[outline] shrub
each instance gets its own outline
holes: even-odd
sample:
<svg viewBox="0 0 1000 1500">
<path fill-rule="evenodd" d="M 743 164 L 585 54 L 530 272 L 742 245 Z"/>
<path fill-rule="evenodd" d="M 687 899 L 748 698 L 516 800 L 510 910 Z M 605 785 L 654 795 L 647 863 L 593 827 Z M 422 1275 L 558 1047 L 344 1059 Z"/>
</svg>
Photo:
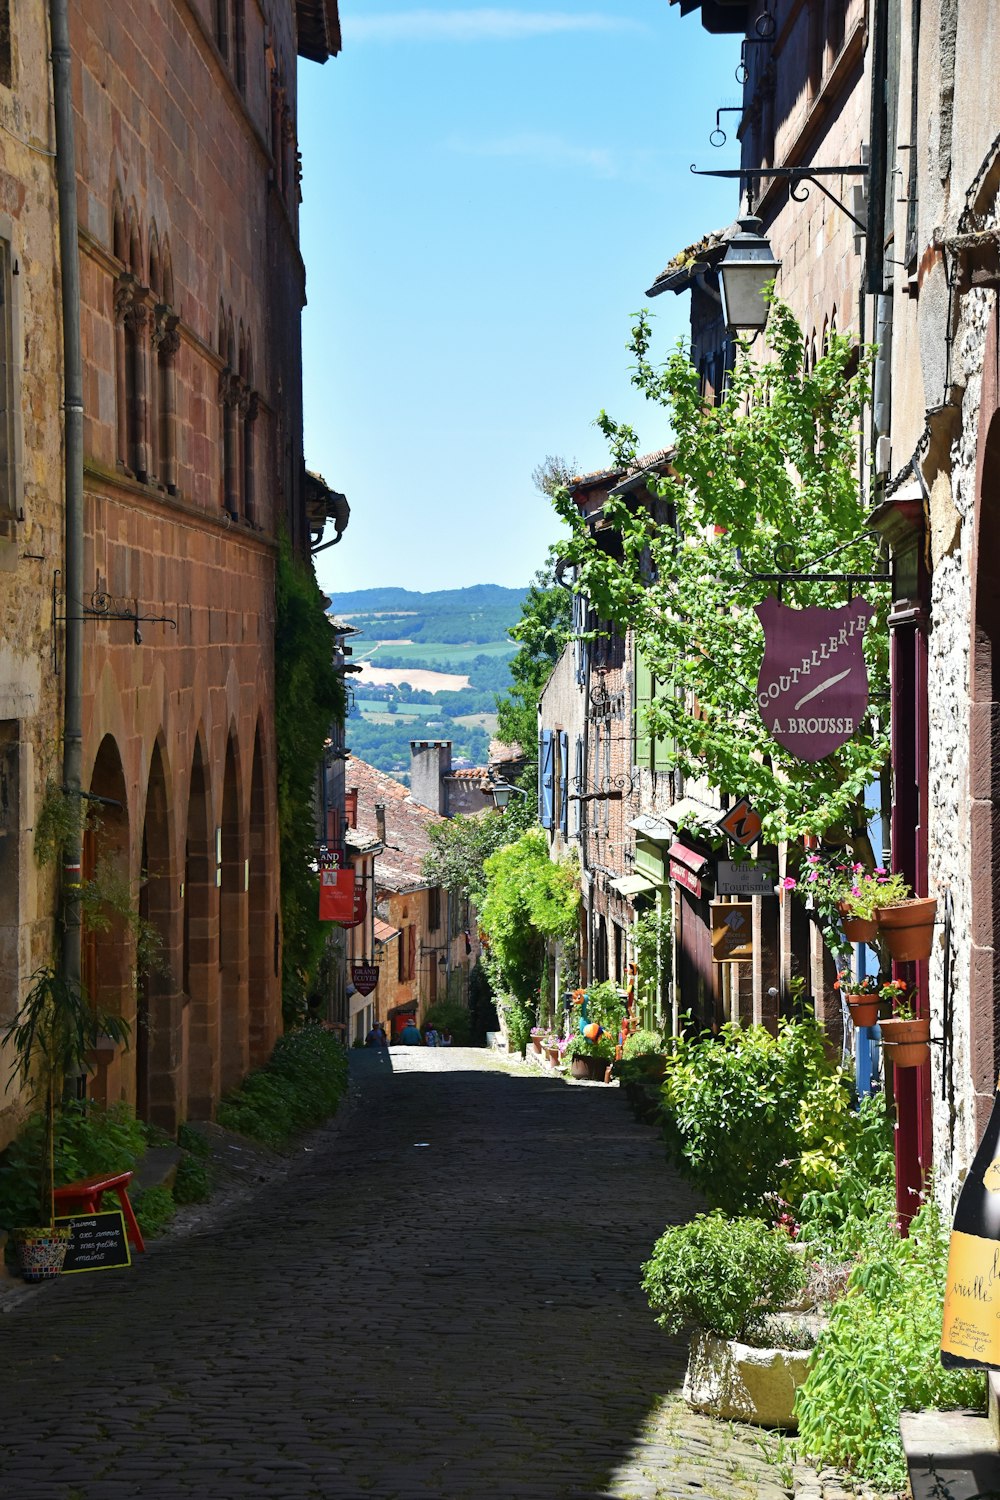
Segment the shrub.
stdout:
<svg viewBox="0 0 1000 1500">
<path fill-rule="evenodd" d="M 471 1017 L 469 1009 L 463 1003 L 452 1001 L 443 1001 L 430 1006 L 424 1019 L 425 1028 L 433 1026 L 439 1031 L 447 1030 L 451 1033 L 454 1046 L 469 1046 L 471 1041 Z"/>
<path fill-rule="evenodd" d="M 661 1054 L 664 1050 L 664 1042 L 659 1033 L 646 1029 L 639 1029 L 627 1037 L 623 1045 L 623 1059 L 628 1060 L 637 1057 Z"/>
<path fill-rule="evenodd" d="M 661 1098 L 667 1151 L 683 1173 L 704 1193 L 710 1203 L 730 1213 L 765 1213 L 776 1195 L 796 1208 L 807 1191 L 829 1191 L 839 1179 L 839 1164 L 858 1125 L 851 1108 L 852 1083 L 848 1075 L 827 1057 L 822 1030 L 811 1015 L 799 1021 L 783 1021 L 775 1038 L 764 1027 L 726 1024 L 717 1038 L 705 1035 L 695 1040 L 675 1038 L 668 1056 Z"/>
<path fill-rule="evenodd" d="M 804 1194 L 798 1216 L 803 1241 L 820 1249 L 835 1260 L 846 1260 L 858 1253 L 868 1240 L 871 1221 L 894 1213 L 894 1179 L 893 1124 L 885 1106 L 884 1096 L 871 1096 L 861 1099 L 855 1130 L 849 1135 L 837 1180 L 833 1188 L 825 1192 L 817 1190 Z"/>
<path fill-rule="evenodd" d="M 280 1037 L 268 1062 L 248 1076 L 241 1086 L 225 1097 L 218 1108 L 218 1124 L 277 1148 L 336 1111 L 347 1085 L 347 1060 L 345 1051 L 332 1032 L 319 1024 L 308 1024 Z"/>
<path fill-rule="evenodd" d="M 210 1155 L 210 1145 L 204 1134 L 195 1126 L 189 1122 L 185 1122 L 180 1125 L 177 1134 L 177 1144 L 184 1150 L 196 1156 L 206 1158 Z"/>
<path fill-rule="evenodd" d="M 652 1255 L 643 1268 L 643 1288 L 662 1328 L 673 1334 L 691 1323 L 725 1337 L 748 1341 L 765 1326 L 768 1316 L 777 1311 L 802 1284 L 804 1272 L 801 1260 L 794 1252 L 787 1234 L 750 1217 L 730 1219 L 718 1212 L 698 1216 L 687 1224 L 666 1229 L 654 1246 Z"/>
<path fill-rule="evenodd" d="M 897 1424 L 903 1409 L 984 1406 L 985 1396 L 983 1374 L 973 1370 L 945 1371 L 938 1358 L 949 1238 L 936 1205 L 927 1204 L 914 1219 L 906 1240 L 896 1234 L 894 1210 L 868 1222 L 865 1248 L 849 1279 L 846 1294 L 833 1306 L 829 1328 L 821 1337 L 806 1380 L 796 1399 L 801 1450 L 818 1462 L 847 1468 L 881 1490 L 904 1489 L 907 1473 Z"/>
<path fill-rule="evenodd" d="M 212 1184 L 212 1174 L 210 1166 L 202 1156 L 185 1152 L 177 1168 L 172 1191 L 176 1204 L 186 1204 L 203 1202 L 210 1196 Z"/>
<path fill-rule="evenodd" d="M 151 1238 L 163 1232 L 175 1214 L 176 1206 L 172 1190 L 163 1186 L 152 1186 L 136 1194 L 133 1201 L 133 1207 L 143 1238 Z"/>
<path fill-rule="evenodd" d="M 100 1173 L 122 1172 L 134 1169 L 147 1147 L 144 1128 L 127 1105 L 119 1103 L 106 1110 L 89 1101 L 68 1101 L 56 1116 L 54 1142 L 54 1178 L 56 1186 Z M 38 1216 L 37 1187 L 45 1144 L 45 1123 L 42 1114 L 31 1115 L 20 1135 L 4 1151 L 0 1168 L 0 1224 L 9 1229 L 31 1223 Z"/>
</svg>

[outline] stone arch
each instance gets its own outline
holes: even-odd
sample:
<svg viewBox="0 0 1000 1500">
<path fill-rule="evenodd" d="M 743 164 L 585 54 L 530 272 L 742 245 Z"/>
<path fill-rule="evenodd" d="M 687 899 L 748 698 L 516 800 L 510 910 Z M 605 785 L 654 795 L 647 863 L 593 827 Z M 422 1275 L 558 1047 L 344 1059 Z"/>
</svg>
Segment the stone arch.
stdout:
<svg viewBox="0 0 1000 1500">
<path fill-rule="evenodd" d="M 139 895 L 139 917 L 148 935 L 145 945 L 155 947 L 150 962 L 138 977 L 136 1047 L 136 1109 L 139 1116 L 173 1133 L 181 1119 L 182 1006 L 176 978 L 178 954 L 179 890 L 173 858 L 174 829 L 162 738 L 157 737 L 150 760 L 142 835 Z"/>
<path fill-rule="evenodd" d="M 90 777 L 88 816 L 83 842 L 83 880 L 94 896 L 92 907 L 84 909 L 82 947 L 82 978 L 84 989 L 96 1009 L 123 1017 L 134 1030 L 136 1019 L 134 974 L 135 946 L 127 911 L 131 909 L 130 831 L 127 787 L 117 739 L 107 733 L 100 743 Z M 89 1081 L 89 1094 L 105 1106 L 129 1095 L 129 1074 L 133 1065 L 130 1052 L 101 1050 L 94 1059 L 95 1071 Z"/>
<path fill-rule="evenodd" d="M 270 802 L 266 794 L 266 763 L 260 723 L 255 732 L 251 774 L 248 829 L 248 966 L 250 1067 L 259 1066 L 269 1055 L 277 1036 L 279 1007 L 277 1003 L 278 954 L 277 916 L 273 909 L 271 856 L 272 838 Z"/>
<path fill-rule="evenodd" d="M 124 205 L 120 187 L 116 183 L 112 196 L 112 252 L 115 258 L 124 265 L 128 258 L 128 245 Z"/>
<path fill-rule="evenodd" d="M 219 882 L 220 1044 L 220 1085 L 223 1093 L 239 1084 L 249 1069 L 247 888 L 248 882 L 246 830 L 243 815 L 244 803 L 239 750 L 235 727 L 231 727 L 226 748 L 222 799 Z"/>
<path fill-rule="evenodd" d="M 219 1094 L 219 948 L 217 872 L 219 851 L 212 817 L 211 789 L 201 730 L 195 740 L 190 774 L 184 850 L 182 937 L 182 986 L 187 1014 L 188 1087 L 188 1114 L 195 1118 L 211 1119 Z"/>
</svg>

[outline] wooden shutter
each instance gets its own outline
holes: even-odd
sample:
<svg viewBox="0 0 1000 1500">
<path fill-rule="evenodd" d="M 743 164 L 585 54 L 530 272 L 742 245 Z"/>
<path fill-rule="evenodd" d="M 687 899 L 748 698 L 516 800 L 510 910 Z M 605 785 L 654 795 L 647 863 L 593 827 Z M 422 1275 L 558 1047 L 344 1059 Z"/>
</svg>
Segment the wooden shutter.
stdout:
<svg viewBox="0 0 1000 1500">
<path fill-rule="evenodd" d="M 651 739 L 647 716 L 647 710 L 652 697 L 652 673 L 636 647 L 634 659 L 634 681 L 635 763 L 640 767 L 649 768 L 651 761 Z"/>
<path fill-rule="evenodd" d="M 568 784 L 569 740 L 568 733 L 564 731 L 559 731 L 559 782 L 560 796 L 559 825 L 564 837 L 568 832 Z"/>
<path fill-rule="evenodd" d="M 552 829 L 554 822 L 555 738 L 552 730 L 543 730 L 540 737 L 539 758 L 539 820 L 543 828 Z"/>
<path fill-rule="evenodd" d="M 578 794 L 582 793 L 584 789 L 584 745 L 582 737 L 578 736 L 575 743 L 575 787 Z M 582 831 L 582 811 L 583 803 L 578 797 L 574 804 L 574 812 L 573 827 L 574 835 L 579 839 Z"/>
<path fill-rule="evenodd" d="M 412 981 L 415 977 L 416 965 L 416 943 L 417 931 L 416 924 L 412 924 L 408 929 L 407 978 Z"/>
</svg>

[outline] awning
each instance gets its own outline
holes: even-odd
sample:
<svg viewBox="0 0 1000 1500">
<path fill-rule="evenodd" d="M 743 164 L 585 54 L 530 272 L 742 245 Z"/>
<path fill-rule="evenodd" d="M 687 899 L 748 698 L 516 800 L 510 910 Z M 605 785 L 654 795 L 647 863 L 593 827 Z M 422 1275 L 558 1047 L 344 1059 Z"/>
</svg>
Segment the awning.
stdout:
<svg viewBox="0 0 1000 1500">
<path fill-rule="evenodd" d="M 706 870 L 709 862 L 706 856 L 677 841 L 669 847 L 668 852 L 669 858 L 675 862 L 682 865 L 696 876 L 701 876 Z"/>
<path fill-rule="evenodd" d="M 385 944 L 400 935 L 401 929 L 394 927 L 375 916 L 373 923 L 374 938 L 377 943 Z"/>
<path fill-rule="evenodd" d="M 657 887 L 655 883 L 641 875 L 635 874 L 626 876 L 609 882 L 610 889 L 624 896 L 630 896 L 655 890 Z"/>
<path fill-rule="evenodd" d="M 642 815 L 631 821 L 628 826 L 644 838 L 653 842 L 669 842 L 675 837 L 676 829 L 683 823 L 694 822 L 704 827 L 713 827 L 723 814 L 719 807 L 710 805 L 692 797 L 685 797 L 665 809 L 658 816 Z"/>
</svg>

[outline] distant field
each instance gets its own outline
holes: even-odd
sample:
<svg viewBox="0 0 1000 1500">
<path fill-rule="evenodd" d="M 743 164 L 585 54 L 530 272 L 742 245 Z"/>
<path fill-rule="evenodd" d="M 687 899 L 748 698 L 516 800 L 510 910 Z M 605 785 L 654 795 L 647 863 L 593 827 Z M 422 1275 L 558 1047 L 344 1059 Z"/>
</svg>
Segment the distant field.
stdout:
<svg viewBox="0 0 1000 1500">
<path fill-rule="evenodd" d="M 499 717 L 494 713 L 473 713 L 454 717 L 454 722 L 465 727 L 480 728 L 488 732 L 492 737 L 496 732 Z"/>
<path fill-rule="evenodd" d="M 439 672 L 416 667 L 378 668 L 365 661 L 356 680 L 362 687 L 366 682 L 376 686 L 397 685 L 405 681 L 416 690 L 435 693 L 441 691 L 458 691 L 470 687 L 470 677 Z"/>
<path fill-rule="evenodd" d="M 383 711 L 363 711 L 362 717 L 369 722 L 378 724 L 411 723 L 415 722 L 422 716 L 418 713 L 397 712 L 393 714 Z"/>
<path fill-rule="evenodd" d="M 403 662 L 411 660 L 418 664 L 445 662 L 465 665 L 474 660 L 475 656 L 504 657 L 513 655 L 517 648 L 511 641 L 495 641 L 486 643 L 461 645 L 442 643 L 425 643 L 417 642 L 407 645 L 390 645 L 384 642 L 384 652 Z M 355 660 L 377 660 L 381 643 L 364 644 L 359 641 L 355 649 Z"/>
</svg>

